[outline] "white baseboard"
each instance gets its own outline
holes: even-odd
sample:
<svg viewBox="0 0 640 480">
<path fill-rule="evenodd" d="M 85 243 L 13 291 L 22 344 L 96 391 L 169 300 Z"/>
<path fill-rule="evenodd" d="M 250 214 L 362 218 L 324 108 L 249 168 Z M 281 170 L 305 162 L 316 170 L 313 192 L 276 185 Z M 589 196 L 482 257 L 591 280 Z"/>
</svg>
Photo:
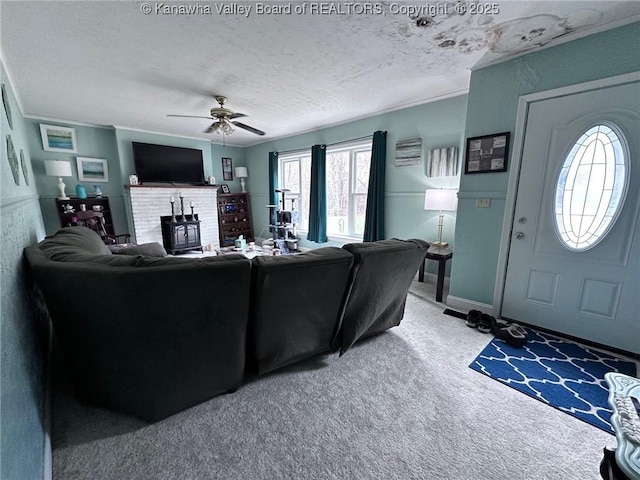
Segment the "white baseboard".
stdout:
<svg viewBox="0 0 640 480">
<path fill-rule="evenodd" d="M 446 301 L 447 306 L 460 311 L 465 312 L 472 310 L 479 310 L 490 315 L 495 316 L 494 308 L 493 305 L 483 303 L 451 295 L 448 295 Z"/>
</svg>

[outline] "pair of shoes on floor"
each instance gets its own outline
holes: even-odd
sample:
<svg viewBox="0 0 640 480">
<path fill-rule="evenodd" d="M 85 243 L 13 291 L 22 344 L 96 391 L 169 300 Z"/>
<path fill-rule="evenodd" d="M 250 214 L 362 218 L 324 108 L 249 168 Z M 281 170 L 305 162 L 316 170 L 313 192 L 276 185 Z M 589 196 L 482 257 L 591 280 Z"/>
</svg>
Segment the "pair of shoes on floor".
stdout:
<svg viewBox="0 0 640 480">
<path fill-rule="evenodd" d="M 520 325 L 514 323 L 512 324 L 497 324 L 493 327 L 492 332 L 496 338 L 504 341 L 510 345 L 518 347 L 522 347 L 526 342 L 526 330 Z"/>
<path fill-rule="evenodd" d="M 477 328 L 479 321 L 482 316 L 482 312 L 481 312 L 477 310 L 470 310 L 467 315 L 466 324 L 468 327 L 473 328 Z"/>
<path fill-rule="evenodd" d="M 470 310 L 467 316 L 466 325 L 472 328 L 477 328 L 480 332 L 485 333 L 490 333 L 497 322 L 496 321 L 495 317 L 483 313 L 477 310 Z"/>
<path fill-rule="evenodd" d="M 526 343 L 526 330 L 519 325 L 514 323 L 510 324 L 506 324 L 498 323 L 494 317 L 477 310 L 470 310 L 467 316 L 466 325 L 472 328 L 476 328 L 483 333 L 492 333 L 497 338 L 504 341 L 512 346 L 521 347 Z"/>
</svg>

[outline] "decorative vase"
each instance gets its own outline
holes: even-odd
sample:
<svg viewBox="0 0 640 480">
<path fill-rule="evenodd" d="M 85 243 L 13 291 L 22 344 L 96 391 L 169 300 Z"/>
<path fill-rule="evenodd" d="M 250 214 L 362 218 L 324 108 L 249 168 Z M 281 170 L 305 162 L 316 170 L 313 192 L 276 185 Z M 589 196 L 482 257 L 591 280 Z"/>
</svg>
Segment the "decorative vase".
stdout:
<svg viewBox="0 0 640 480">
<path fill-rule="evenodd" d="M 79 184 L 76 187 L 76 193 L 78 198 L 81 199 L 85 199 L 87 198 L 87 194 L 86 189 L 83 185 Z"/>
<path fill-rule="evenodd" d="M 95 193 L 96 198 L 100 198 L 102 197 L 102 193 L 100 185 L 93 185 L 94 191 L 94 195 Z"/>
</svg>

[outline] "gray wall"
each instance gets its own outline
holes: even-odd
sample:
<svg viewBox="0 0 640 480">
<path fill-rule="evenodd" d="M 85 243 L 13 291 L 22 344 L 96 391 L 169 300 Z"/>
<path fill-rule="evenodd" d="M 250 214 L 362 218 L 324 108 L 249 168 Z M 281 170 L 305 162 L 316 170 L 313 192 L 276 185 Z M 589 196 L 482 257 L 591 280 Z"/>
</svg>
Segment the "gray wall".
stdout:
<svg viewBox="0 0 640 480">
<path fill-rule="evenodd" d="M 45 417 L 45 378 L 48 336 L 48 325 L 37 324 L 28 304 L 28 289 L 22 255 L 23 248 L 36 242 L 42 238 L 44 230 L 30 155 L 28 136 L 29 124 L 22 118 L 3 64 L 0 64 L 0 78 L 6 89 L 13 118 L 13 128 L 9 127 L 6 114 L 0 105 L 2 141 L 0 148 L 0 225 L 2 233 L 1 247 L 0 324 L 0 479 L 17 480 L 42 478 L 50 457 L 50 446 Z M 25 175 L 20 166 L 18 171 L 19 185 L 16 185 L 8 162 L 5 135 L 10 135 L 19 161 L 21 149 L 25 157 L 26 177 L 30 183 L 26 186 Z"/>
</svg>

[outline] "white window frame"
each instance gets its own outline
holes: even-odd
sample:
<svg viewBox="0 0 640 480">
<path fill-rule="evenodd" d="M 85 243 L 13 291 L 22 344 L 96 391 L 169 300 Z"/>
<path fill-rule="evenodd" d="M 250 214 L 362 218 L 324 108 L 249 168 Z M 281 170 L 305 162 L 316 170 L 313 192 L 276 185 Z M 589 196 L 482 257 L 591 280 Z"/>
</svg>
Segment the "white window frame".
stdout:
<svg viewBox="0 0 640 480">
<path fill-rule="evenodd" d="M 285 172 L 284 164 L 290 162 L 299 162 L 298 173 L 298 185 L 302 186 L 302 168 L 301 166 L 303 158 L 309 158 L 310 161 L 311 154 L 310 151 L 300 151 L 300 152 L 288 154 L 283 156 L 279 156 L 278 173 L 278 182 L 279 188 L 287 188 L 284 184 L 284 170 Z M 296 207 L 301 213 L 303 204 L 302 195 L 302 191 L 296 193 L 286 192 L 286 197 L 289 198 L 295 197 L 297 200 Z M 297 232 L 306 234 L 308 230 L 298 226 Z M 281 196 L 278 196 L 278 200 L 281 201 Z"/>
<path fill-rule="evenodd" d="M 356 193 L 355 189 L 356 185 L 356 177 L 355 170 L 357 153 L 366 152 L 371 153 L 372 148 L 370 140 L 366 142 L 360 142 L 332 147 L 327 147 L 326 155 L 347 151 L 349 152 L 349 209 L 347 231 L 345 234 L 327 233 L 329 241 L 342 242 L 362 241 L 364 232 L 360 233 L 355 233 L 356 204 L 355 198 L 359 196 L 367 197 L 368 193 Z M 284 189 L 284 164 L 287 162 L 301 162 L 302 158 L 311 157 L 311 151 L 301 151 L 285 155 L 279 156 L 279 183 Z M 302 204 L 301 191 L 297 194 L 299 209 Z M 299 185 L 302 185 L 302 168 L 299 168 Z M 302 234 L 308 234 L 308 229 L 298 228 L 298 232 Z M 287 193 L 288 198 L 293 194 Z"/>
</svg>

